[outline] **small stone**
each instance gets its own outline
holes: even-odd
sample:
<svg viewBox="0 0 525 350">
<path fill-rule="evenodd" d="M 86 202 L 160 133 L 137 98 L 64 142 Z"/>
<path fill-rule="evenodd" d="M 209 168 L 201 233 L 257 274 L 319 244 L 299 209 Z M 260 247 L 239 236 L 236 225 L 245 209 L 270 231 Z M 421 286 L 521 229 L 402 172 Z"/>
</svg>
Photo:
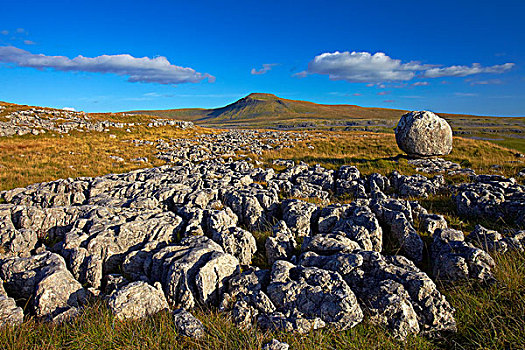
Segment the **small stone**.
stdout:
<svg viewBox="0 0 525 350">
<path fill-rule="evenodd" d="M 205 329 L 201 321 L 199 320 L 189 312 L 183 309 L 176 309 L 173 313 L 175 328 L 180 335 L 191 338 L 198 339 L 202 338 L 205 334 Z"/>
<path fill-rule="evenodd" d="M 272 339 L 272 341 L 265 344 L 262 349 L 265 350 L 287 350 L 289 349 L 289 345 L 287 343 L 281 342 L 276 339 Z"/>
</svg>

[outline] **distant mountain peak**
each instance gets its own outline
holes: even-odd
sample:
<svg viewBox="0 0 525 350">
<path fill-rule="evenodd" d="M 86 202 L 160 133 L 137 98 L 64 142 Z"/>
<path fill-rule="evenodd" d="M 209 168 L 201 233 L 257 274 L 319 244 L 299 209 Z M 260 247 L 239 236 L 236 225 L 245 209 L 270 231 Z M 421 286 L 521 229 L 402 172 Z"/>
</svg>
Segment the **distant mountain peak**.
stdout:
<svg viewBox="0 0 525 350">
<path fill-rule="evenodd" d="M 243 99 L 248 99 L 267 100 L 279 100 L 280 98 L 273 94 L 267 93 L 252 93 L 248 95 Z"/>
</svg>

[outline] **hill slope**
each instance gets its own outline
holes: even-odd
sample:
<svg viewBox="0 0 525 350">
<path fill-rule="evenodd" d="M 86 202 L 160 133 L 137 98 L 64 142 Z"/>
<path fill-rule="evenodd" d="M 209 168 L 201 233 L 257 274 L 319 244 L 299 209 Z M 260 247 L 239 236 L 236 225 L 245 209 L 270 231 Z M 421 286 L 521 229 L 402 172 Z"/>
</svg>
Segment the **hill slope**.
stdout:
<svg viewBox="0 0 525 350">
<path fill-rule="evenodd" d="M 384 120 L 393 121 L 406 111 L 401 110 L 377 108 L 369 108 L 352 105 L 325 105 L 304 101 L 284 99 L 271 94 L 259 93 L 253 93 L 237 101 L 224 107 L 213 109 L 179 109 L 167 110 L 133 111 L 132 113 L 148 114 L 193 121 L 198 124 L 204 124 L 210 126 L 244 126 L 253 127 L 270 126 L 283 128 L 328 125 L 347 125 L 346 121 L 351 119 L 365 121 L 370 125 L 370 120 Z"/>
</svg>

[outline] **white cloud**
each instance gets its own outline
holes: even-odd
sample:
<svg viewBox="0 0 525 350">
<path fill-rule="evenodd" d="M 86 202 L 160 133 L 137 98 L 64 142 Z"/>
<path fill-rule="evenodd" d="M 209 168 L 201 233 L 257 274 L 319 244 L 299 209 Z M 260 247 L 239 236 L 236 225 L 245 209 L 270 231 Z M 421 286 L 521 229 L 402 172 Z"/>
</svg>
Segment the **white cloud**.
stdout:
<svg viewBox="0 0 525 350">
<path fill-rule="evenodd" d="M 331 80 L 343 80 L 348 82 L 367 83 L 369 87 L 375 84 L 381 87 L 381 83 L 390 82 L 409 81 L 418 76 L 423 76 L 429 78 L 434 78 L 448 76 L 464 76 L 482 73 L 504 73 L 513 67 L 515 63 L 507 63 L 499 65 L 484 67 L 479 64 L 475 63 L 471 66 L 460 66 L 440 67 L 439 65 L 425 64 L 415 61 L 403 62 L 398 59 L 394 59 L 381 52 L 374 53 L 364 52 L 341 52 L 337 51 L 332 53 L 324 53 L 317 56 L 308 64 L 308 69 L 294 75 L 301 78 L 311 74 L 315 74 L 328 75 Z M 429 84 L 425 82 L 417 82 L 412 85 L 416 86 Z"/>
<path fill-rule="evenodd" d="M 25 40 L 22 42 L 26 45 L 34 45 L 37 44 L 33 41 L 29 40 Z"/>
<path fill-rule="evenodd" d="M 264 66 L 259 70 L 254 69 L 256 68 L 252 68 L 251 73 L 253 75 L 261 75 L 266 73 L 272 69 L 272 67 L 276 66 L 278 64 L 265 64 L 261 65 Z"/>
<path fill-rule="evenodd" d="M 470 66 L 453 66 L 441 68 L 432 68 L 424 72 L 424 76 L 429 78 L 448 77 L 446 76 L 455 77 L 462 77 L 475 74 L 486 73 L 497 73 L 495 74 L 503 73 L 513 68 L 514 63 L 506 63 L 501 65 L 497 65 L 485 67 L 482 66 L 478 63 L 474 63 Z"/>
<path fill-rule="evenodd" d="M 76 110 L 75 108 L 71 107 L 63 107 L 62 110 L 75 112 Z"/>
<path fill-rule="evenodd" d="M 172 65 L 166 57 L 159 56 L 154 58 L 145 57 L 137 58 L 127 54 L 115 55 L 103 55 L 91 58 L 90 57 L 78 56 L 72 59 L 64 56 L 48 56 L 41 54 L 33 54 L 27 51 L 11 46 L 0 47 L 0 62 L 11 63 L 21 67 L 29 67 L 39 69 L 53 69 L 61 71 L 71 71 L 115 74 L 121 76 L 127 76 L 129 82 L 135 82 L 169 84 L 194 83 L 207 79 L 210 83 L 215 81 L 215 77 L 206 73 L 200 73 L 191 68 Z"/>
<path fill-rule="evenodd" d="M 8 35 L 9 33 L 9 31 L 7 30 L 2 30 L 0 33 L 3 35 Z"/>
<path fill-rule="evenodd" d="M 393 59 L 381 52 L 373 54 L 366 52 L 336 52 L 332 53 L 324 53 L 315 57 L 308 65 L 308 73 L 313 74 L 321 74 L 328 75 L 331 80 L 344 80 L 350 82 L 364 82 L 369 83 L 389 81 L 402 81 L 411 80 L 415 75 L 414 71 L 423 67 L 423 66 L 416 62 L 403 63 L 399 60 Z"/>
<path fill-rule="evenodd" d="M 453 94 L 460 97 L 474 97 L 479 95 L 475 93 L 469 93 L 457 92 Z"/>
<path fill-rule="evenodd" d="M 419 81 L 421 82 L 417 82 L 410 84 L 413 86 L 428 86 L 429 84 L 429 82 L 423 81 Z"/>
</svg>

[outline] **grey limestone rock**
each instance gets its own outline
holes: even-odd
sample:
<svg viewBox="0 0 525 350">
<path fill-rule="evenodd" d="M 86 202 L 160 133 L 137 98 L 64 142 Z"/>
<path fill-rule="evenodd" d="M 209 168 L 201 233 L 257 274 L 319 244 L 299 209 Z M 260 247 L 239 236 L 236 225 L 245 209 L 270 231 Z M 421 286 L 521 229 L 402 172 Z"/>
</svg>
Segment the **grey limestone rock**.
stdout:
<svg viewBox="0 0 525 350">
<path fill-rule="evenodd" d="M 0 261 L 0 279 L 4 280 L 7 292 L 15 298 L 29 300 L 33 311 L 37 317 L 51 319 L 61 313 L 71 308 L 77 308 L 84 304 L 88 295 L 80 283 L 78 283 L 67 269 L 65 261 L 61 256 L 50 252 L 46 252 L 25 258 L 9 258 Z"/>
<path fill-rule="evenodd" d="M 265 344 L 264 345 L 262 349 L 265 350 L 287 350 L 289 349 L 289 345 L 287 343 L 281 342 L 276 339 L 272 339 L 272 341 Z"/>
<path fill-rule="evenodd" d="M 491 270 L 495 265 L 494 260 L 483 250 L 475 247 L 465 241 L 463 232 L 449 228 L 447 229 L 437 229 L 433 235 L 433 241 L 431 247 L 431 261 L 434 275 L 436 279 L 451 282 L 470 279 L 486 282 L 490 282 L 495 281 Z"/>
<path fill-rule="evenodd" d="M 311 252 L 304 253 L 299 261 L 299 266 L 315 266 L 328 270 L 338 272 L 356 295 L 364 312 L 372 317 L 375 322 L 379 322 L 392 329 L 395 334 L 402 337 L 409 333 L 416 333 L 418 329 L 413 322 L 413 315 L 409 306 L 415 311 L 420 332 L 427 333 L 439 333 L 445 331 L 455 331 L 456 324 L 453 316 L 454 310 L 441 294 L 432 280 L 409 260 L 401 256 L 384 256 L 377 252 L 361 251 L 350 253 L 341 253 L 328 256 L 321 256 Z"/>
<path fill-rule="evenodd" d="M 409 202 L 395 199 L 386 199 L 384 200 L 373 200 L 370 205 L 372 210 L 383 225 L 389 226 L 391 235 L 396 239 L 400 247 L 405 255 L 417 263 L 421 262 L 423 258 L 423 241 L 413 226 L 413 216 L 411 207 Z"/>
<path fill-rule="evenodd" d="M 117 319 L 140 319 L 166 309 L 168 309 L 168 304 L 161 288 L 160 282 L 154 287 L 145 282 L 137 281 L 126 285 L 114 291 L 109 298 L 108 304 L 112 312 Z"/>
<path fill-rule="evenodd" d="M 24 315 L 22 308 L 17 306 L 15 300 L 9 297 L 3 287 L 3 283 L 0 279 L 0 328 L 9 325 L 17 325 L 22 323 Z"/>
<path fill-rule="evenodd" d="M 340 275 L 336 272 L 330 271 L 315 267 L 308 267 L 296 266 L 286 261 L 276 261 L 272 267 L 271 280 L 267 290 L 268 295 L 279 313 L 293 315 L 298 311 L 304 318 L 311 319 L 320 318 L 324 323 L 333 325 L 341 329 L 350 328 L 361 322 L 363 315 L 362 311 L 353 292 Z"/>
<path fill-rule="evenodd" d="M 491 253 L 492 252 L 505 253 L 509 251 L 524 251 L 525 235 L 525 231 L 519 231 L 511 235 L 505 237 L 497 231 L 487 229 L 480 225 L 476 225 L 474 229 L 465 239 L 465 241 L 472 244 L 477 247 L 482 249 L 487 252 Z"/>
<path fill-rule="evenodd" d="M 354 203 L 342 205 L 330 205 L 320 210 L 317 227 L 320 234 L 327 235 L 325 234 L 332 233 L 344 236 L 358 244 L 361 249 L 368 250 L 381 251 L 382 247 L 382 237 L 383 233 L 380 225 L 374 214 L 368 206 L 358 204 Z"/>
<path fill-rule="evenodd" d="M 184 239 L 177 245 L 168 246 L 155 253 L 145 268 L 151 281 L 160 281 L 168 301 L 177 307 L 189 309 L 197 305 L 214 305 L 219 303 L 227 286 L 227 281 L 239 268 L 239 261 L 233 256 L 224 252 L 220 246 L 206 237 L 189 237 Z"/>
<path fill-rule="evenodd" d="M 315 219 L 315 216 L 318 209 L 317 205 L 300 200 L 292 199 L 282 201 L 283 219 L 288 227 L 296 237 L 311 235 L 311 221 Z"/>
<path fill-rule="evenodd" d="M 273 265 L 274 262 L 278 260 L 288 260 L 291 258 L 296 245 L 296 242 L 293 234 L 283 220 L 280 220 L 273 228 L 273 232 L 272 236 L 268 237 L 265 243 L 266 255 L 267 256 L 268 264 Z"/>
<path fill-rule="evenodd" d="M 187 337 L 198 339 L 202 338 L 206 332 L 205 328 L 201 321 L 189 312 L 183 309 L 178 309 L 173 312 L 173 317 L 175 328 L 178 334 Z"/>
<path fill-rule="evenodd" d="M 414 111 L 403 115 L 400 120 L 395 130 L 396 141 L 400 149 L 411 156 L 422 157 L 446 155 L 452 151 L 453 142 L 452 137 L 452 129 L 446 120 L 429 111 Z"/>
</svg>

